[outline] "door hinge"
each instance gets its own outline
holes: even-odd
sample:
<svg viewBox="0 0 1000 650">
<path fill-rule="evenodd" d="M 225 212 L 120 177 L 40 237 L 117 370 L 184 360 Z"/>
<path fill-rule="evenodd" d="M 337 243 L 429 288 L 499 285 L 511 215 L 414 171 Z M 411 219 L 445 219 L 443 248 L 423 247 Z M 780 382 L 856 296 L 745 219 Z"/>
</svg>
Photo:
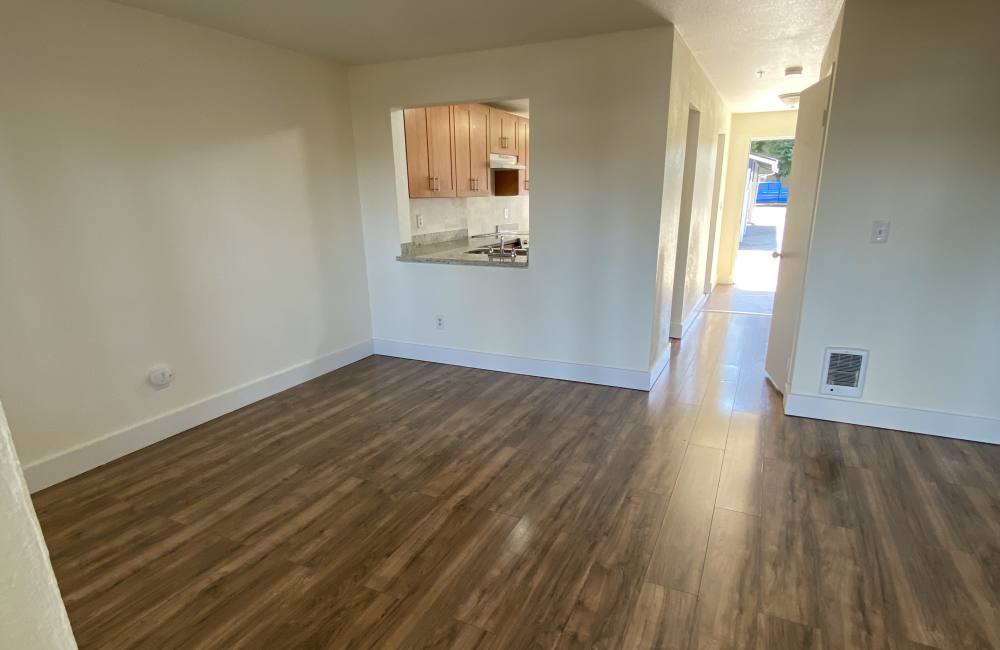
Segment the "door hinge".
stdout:
<svg viewBox="0 0 1000 650">
<path fill-rule="evenodd" d="M 825 127 L 827 126 L 828 117 L 829 113 L 829 109 L 824 109 L 822 117 L 822 126 Z"/>
</svg>

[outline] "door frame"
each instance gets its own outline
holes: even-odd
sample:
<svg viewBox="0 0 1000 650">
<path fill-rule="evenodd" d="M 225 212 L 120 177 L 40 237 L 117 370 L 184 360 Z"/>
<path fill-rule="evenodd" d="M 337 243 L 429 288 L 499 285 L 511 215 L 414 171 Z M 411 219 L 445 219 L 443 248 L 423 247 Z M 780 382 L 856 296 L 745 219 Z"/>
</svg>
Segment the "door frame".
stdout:
<svg viewBox="0 0 1000 650">
<path fill-rule="evenodd" d="M 691 103 L 688 112 L 688 118 L 685 128 L 685 143 L 677 235 L 669 331 L 669 337 L 678 339 L 682 338 L 685 326 L 684 301 L 686 285 L 687 263 L 690 245 L 691 223 L 693 214 L 694 192 L 697 177 L 698 155 L 698 148 L 700 137 L 702 111 Z"/>
</svg>

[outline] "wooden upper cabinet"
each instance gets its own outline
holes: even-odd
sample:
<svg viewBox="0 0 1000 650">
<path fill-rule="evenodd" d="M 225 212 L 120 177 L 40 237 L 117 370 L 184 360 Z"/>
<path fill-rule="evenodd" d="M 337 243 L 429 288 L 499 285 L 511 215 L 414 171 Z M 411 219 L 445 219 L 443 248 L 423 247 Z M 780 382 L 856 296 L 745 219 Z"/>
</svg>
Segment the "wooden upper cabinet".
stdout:
<svg viewBox="0 0 1000 650">
<path fill-rule="evenodd" d="M 409 193 L 411 198 L 429 197 L 434 195 L 433 190 L 434 185 L 431 177 L 429 155 L 426 116 L 426 109 L 422 108 L 404 109 L 404 124 L 407 170 Z"/>
<path fill-rule="evenodd" d="M 404 124 L 409 194 L 411 198 L 450 197 L 456 196 L 452 108 L 448 106 L 404 109 Z"/>
<path fill-rule="evenodd" d="M 529 190 L 529 176 L 530 162 L 529 147 L 530 123 L 527 118 L 518 117 L 516 121 L 516 143 L 518 162 L 524 166 L 521 191 L 526 192 Z"/>
<path fill-rule="evenodd" d="M 519 180 L 515 185 L 509 182 L 510 174 L 504 174 L 503 195 L 527 193 L 529 185 L 529 120 L 479 103 L 404 109 L 404 126 L 409 197 L 420 198 L 490 196 L 495 179 L 490 169 L 489 154 L 496 153 L 516 156 L 526 169 L 518 171 Z"/>
<path fill-rule="evenodd" d="M 487 107 L 477 104 L 465 104 L 453 106 L 454 121 L 455 161 L 457 196 L 461 197 L 490 195 L 489 140 L 489 111 Z"/>
<path fill-rule="evenodd" d="M 516 138 L 516 126 L 517 116 L 499 109 L 489 108 L 490 144 L 490 153 L 513 155 L 517 155 Z"/>
</svg>

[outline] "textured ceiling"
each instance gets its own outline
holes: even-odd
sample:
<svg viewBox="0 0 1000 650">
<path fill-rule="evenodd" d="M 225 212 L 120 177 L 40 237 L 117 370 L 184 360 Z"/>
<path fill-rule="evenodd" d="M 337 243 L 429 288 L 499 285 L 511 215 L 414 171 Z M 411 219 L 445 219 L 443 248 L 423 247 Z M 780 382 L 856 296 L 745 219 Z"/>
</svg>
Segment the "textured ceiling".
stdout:
<svg viewBox="0 0 1000 650">
<path fill-rule="evenodd" d="M 843 0 L 641 0 L 677 27 L 698 61 L 735 112 L 780 110 L 785 107 L 776 96 L 782 93 L 800 91 L 818 80 L 821 60 L 837 18 Z M 804 68 L 802 76 L 784 78 L 784 68 L 800 64 Z M 763 79 L 757 76 L 757 70 L 764 70 Z"/>
<path fill-rule="evenodd" d="M 511 0 L 501 2 L 482 0 L 195 0 L 115 0 L 126 4 L 292 49 L 313 53 L 351 64 L 368 63 L 537 42 L 674 23 L 728 103 L 736 111 L 781 109 L 777 93 L 800 89 L 817 79 L 819 63 L 841 0 Z M 785 82 L 781 75 L 785 65 L 803 64 L 806 74 L 794 82 Z M 755 76 L 757 69 L 768 71 L 763 80 Z"/>
</svg>

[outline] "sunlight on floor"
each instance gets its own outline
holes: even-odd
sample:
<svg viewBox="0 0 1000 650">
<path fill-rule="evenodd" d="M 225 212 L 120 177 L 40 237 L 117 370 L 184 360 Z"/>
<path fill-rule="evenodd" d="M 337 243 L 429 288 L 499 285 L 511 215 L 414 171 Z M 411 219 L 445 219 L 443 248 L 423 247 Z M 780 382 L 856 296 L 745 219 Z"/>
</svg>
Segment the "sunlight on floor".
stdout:
<svg viewBox="0 0 1000 650">
<path fill-rule="evenodd" d="M 760 251 L 740 250 L 737 255 L 734 276 L 736 288 L 751 291 L 774 292 L 777 284 L 778 260 L 774 259 L 770 252 Z"/>
<path fill-rule="evenodd" d="M 781 250 L 785 212 L 785 206 L 754 206 L 750 221 L 761 233 L 753 244 L 745 240 L 737 253 L 734 271 L 735 287 L 742 290 L 772 292 L 776 289 L 779 261 L 771 255 L 776 250 Z"/>
</svg>

